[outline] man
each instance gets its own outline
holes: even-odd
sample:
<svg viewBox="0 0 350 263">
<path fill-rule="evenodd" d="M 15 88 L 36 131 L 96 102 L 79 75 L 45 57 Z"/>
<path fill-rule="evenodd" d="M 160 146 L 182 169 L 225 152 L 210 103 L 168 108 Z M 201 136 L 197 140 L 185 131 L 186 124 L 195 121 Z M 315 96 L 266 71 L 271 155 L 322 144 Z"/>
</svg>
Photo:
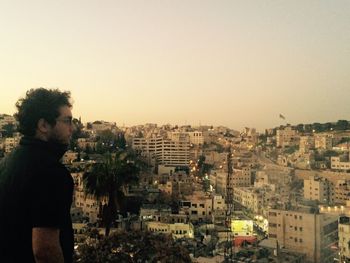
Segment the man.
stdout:
<svg viewBox="0 0 350 263">
<path fill-rule="evenodd" d="M 18 111 L 15 115 L 19 123 L 19 130 L 23 135 L 19 145 L 12 153 L 4 158 L 0 164 L 0 263 L 52 263 L 72 262 L 74 240 L 70 213 L 73 191 L 73 181 L 69 172 L 59 161 L 67 149 L 72 133 L 72 118 L 70 98 L 70 93 L 57 90 L 49 90 L 41 88 L 29 90 L 24 98 L 20 99 L 16 104 Z"/>
</svg>

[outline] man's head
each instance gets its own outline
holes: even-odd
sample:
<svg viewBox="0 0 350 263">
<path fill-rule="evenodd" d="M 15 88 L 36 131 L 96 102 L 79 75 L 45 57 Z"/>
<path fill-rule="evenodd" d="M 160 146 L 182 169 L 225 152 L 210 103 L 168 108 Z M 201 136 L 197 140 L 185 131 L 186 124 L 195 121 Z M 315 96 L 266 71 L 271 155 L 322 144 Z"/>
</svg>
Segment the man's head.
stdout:
<svg viewBox="0 0 350 263">
<path fill-rule="evenodd" d="M 72 119 L 70 97 L 70 92 L 62 92 L 57 89 L 49 90 L 42 88 L 37 89 L 32 89 L 27 92 L 25 98 L 22 98 L 17 101 L 16 106 L 18 111 L 15 115 L 19 123 L 19 130 L 23 135 L 34 137 L 47 141 L 52 141 L 64 144 L 68 144 L 72 133 Z"/>
</svg>

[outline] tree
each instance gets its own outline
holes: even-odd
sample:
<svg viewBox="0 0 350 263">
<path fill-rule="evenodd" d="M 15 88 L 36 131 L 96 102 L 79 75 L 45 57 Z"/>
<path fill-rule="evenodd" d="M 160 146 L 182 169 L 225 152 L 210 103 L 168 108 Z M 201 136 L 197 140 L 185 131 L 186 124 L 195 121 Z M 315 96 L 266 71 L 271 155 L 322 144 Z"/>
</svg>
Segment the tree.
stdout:
<svg viewBox="0 0 350 263">
<path fill-rule="evenodd" d="M 118 147 L 120 149 L 126 149 L 126 141 L 124 133 L 118 133 L 116 140 L 116 147 Z"/>
<path fill-rule="evenodd" d="M 348 121 L 346 120 L 338 120 L 336 124 L 335 125 L 335 129 L 338 130 L 347 130 L 349 126 Z"/>
<path fill-rule="evenodd" d="M 2 133 L 4 137 L 11 137 L 16 130 L 16 126 L 14 124 L 10 123 L 9 123 L 7 124 L 6 124 L 2 127 L 3 131 Z"/>
<path fill-rule="evenodd" d="M 99 263 L 126 262 L 126 263 L 141 262 L 148 262 L 152 263 L 163 262 L 186 263 L 191 261 L 188 250 L 179 244 L 175 243 L 171 236 L 172 235 L 166 235 L 162 233 L 157 233 L 137 231 L 130 232 L 124 232 L 110 235 L 99 242 L 95 245 L 83 244 L 78 250 L 77 262 L 88 263 L 92 262 Z"/>
<path fill-rule="evenodd" d="M 109 153 L 105 154 L 102 162 L 99 162 L 92 165 L 89 170 L 84 173 L 83 180 L 86 194 L 92 195 L 100 200 L 107 197 L 108 201 L 103 207 L 101 216 L 102 218 L 102 223 L 105 228 L 105 233 L 108 237 L 112 224 L 116 217 L 118 210 L 122 211 L 122 204 L 124 197 L 125 187 L 130 184 L 138 181 L 139 177 L 139 173 L 144 167 L 143 163 L 138 159 L 134 152 L 130 151 L 119 151 L 113 154 Z"/>
<path fill-rule="evenodd" d="M 324 130 L 324 128 L 322 124 L 320 123 L 314 123 L 313 122 L 312 127 L 315 132 L 323 132 Z"/>
</svg>

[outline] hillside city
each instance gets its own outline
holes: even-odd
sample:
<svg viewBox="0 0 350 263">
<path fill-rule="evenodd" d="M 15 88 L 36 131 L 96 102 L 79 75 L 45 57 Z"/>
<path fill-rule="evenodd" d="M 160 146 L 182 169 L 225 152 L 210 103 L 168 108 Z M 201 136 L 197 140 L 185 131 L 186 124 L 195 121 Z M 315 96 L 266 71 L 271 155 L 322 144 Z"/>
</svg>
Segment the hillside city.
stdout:
<svg viewBox="0 0 350 263">
<path fill-rule="evenodd" d="M 75 262 L 138 262 L 315 262 L 326 263 L 333 262 L 350 262 L 350 123 L 344 119 L 332 122 L 294 125 L 286 124 L 259 133 L 253 127 L 238 131 L 222 126 L 186 126 L 148 124 L 129 127 L 120 126 L 113 122 L 99 121 L 84 123 L 79 119 L 74 119 L 74 131 L 70 145 L 62 160 L 70 171 L 74 180 L 75 188 L 71 213 L 75 235 Z M 19 143 L 21 136 L 17 131 L 17 122 L 13 116 L 0 114 L 0 160 L 9 154 Z"/>
</svg>

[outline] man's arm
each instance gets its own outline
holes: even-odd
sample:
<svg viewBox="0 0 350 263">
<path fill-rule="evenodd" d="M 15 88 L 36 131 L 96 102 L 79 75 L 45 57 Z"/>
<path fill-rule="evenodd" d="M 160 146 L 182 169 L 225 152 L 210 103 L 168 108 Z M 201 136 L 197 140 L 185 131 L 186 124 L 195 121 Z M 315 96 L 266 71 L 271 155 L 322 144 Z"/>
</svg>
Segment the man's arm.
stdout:
<svg viewBox="0 0 350 263">
<path fill-rule="evenodd" d="M 59 229 L 54 228 L 36 227 L 32 229 L 32 246 L 34 257 L 37 263 L 64 263 L 64 259 L 59 239 Z"/>
</svg>

